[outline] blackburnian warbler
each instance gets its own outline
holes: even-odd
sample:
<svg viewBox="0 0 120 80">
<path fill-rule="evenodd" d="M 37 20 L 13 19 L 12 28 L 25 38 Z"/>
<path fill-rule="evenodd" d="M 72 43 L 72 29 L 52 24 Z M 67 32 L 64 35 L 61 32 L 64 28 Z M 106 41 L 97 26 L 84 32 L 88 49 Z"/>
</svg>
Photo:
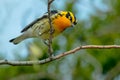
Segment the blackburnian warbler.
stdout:
<svg viewBox="0 0 120 80">
<path fill-rule="evenodd" d="M 21 31 L 23 34 L 15 38 L 10 40 L 10 42 L 15 43 L 13 44 L 17 44 L 26 39 L 31 38 L 37 38 L 35 37 L 40 38 L 42 38 L 44 40 L 48 40 L 50 35 L 50 26 L 48 17 L 48 13 L 45 13 L 43 16 L 37 19 L 31 23 L 27 26 Z M 76 19 L 73 13 L 68 11 L 61 11 L 53 10 L 49 13 L 51 13 L 51 17 L 50 15 L 52 25 L 54 30 L 52 36 L 54 37 L 61 33 L 67 28 L 69 28 L 69 27 L 77 24 Z"/>
</svg>

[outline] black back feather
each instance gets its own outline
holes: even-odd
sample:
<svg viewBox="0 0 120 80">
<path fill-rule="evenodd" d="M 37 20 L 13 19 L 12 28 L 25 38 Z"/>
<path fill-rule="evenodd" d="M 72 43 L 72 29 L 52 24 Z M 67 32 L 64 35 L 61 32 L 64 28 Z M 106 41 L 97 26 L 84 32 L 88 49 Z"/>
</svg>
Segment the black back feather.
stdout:
<svg viewBox="0 0 120 80">
<path fill-rule="evenodd" d="M 44 15 L 41 17 L 35 20 L 24 28 L 21 32 L 25 32 L 26 31 L 31 27 L 37 22 L 45 18 L 48 18 L 48 12 L 46 12 L 45 15 Z M 51 10 L 51 15 L 58 13 L 58 11 L 56 10 Z"/>
</svg>

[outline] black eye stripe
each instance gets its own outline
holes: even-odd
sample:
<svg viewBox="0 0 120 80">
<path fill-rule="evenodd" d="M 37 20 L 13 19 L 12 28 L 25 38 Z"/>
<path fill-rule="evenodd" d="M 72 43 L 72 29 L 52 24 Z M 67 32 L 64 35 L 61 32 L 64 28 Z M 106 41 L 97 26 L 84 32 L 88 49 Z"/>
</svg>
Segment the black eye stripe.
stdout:
<svg viewBox="0 0 120 80">
<path fill-rule="evenodd" d="M 72 23 L 72 17 L 70 15 L 70 20 Z"/>
<path fill-rule="evenodd" d="M 72 18 L 69 12 L 67 12 L 66 16 L 69 20 L 70 18 L 71 23 L 72 22 Z"/>
<path fill-rule="evenodd" d="M 71 13 L 67 12 L 66 17 L 69 18 L 70 14 Z"/>
</svg>

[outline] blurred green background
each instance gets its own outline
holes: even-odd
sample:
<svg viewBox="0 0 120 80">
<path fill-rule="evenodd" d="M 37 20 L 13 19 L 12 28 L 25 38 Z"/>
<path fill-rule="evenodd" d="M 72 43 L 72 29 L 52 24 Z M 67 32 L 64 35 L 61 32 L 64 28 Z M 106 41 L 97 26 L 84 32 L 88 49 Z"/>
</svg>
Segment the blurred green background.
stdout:
<svg viewBox="0 0 120 80">
<path fill-rule="evenodd" d="M 120 43 L 120 0 L 56 0 L 51 4 L 51 9 L 55 9 L 72 11 L 76 16 L 78 23 L 74 28 L 70 28 L 65 31 L 60 35 L 53 40 L 53 44 L 54 54 L 57 55 L 61 53 L 72 49 L 78 46 L 85 45 L 91 45 L 89 44 L 96 45 L 119 45 Z M 27 66 L 13 66 L 1 65 L 0 68 L 0 80 L 120 80 L 120 49 L 86 49 L 78 51 L 74 54 L 69 55 L 62 58 L 46 64 L 41 65 Z M 1 46 L 0 45 L 1 50 L 0 59 L 17 60 L 21 61 L 24 60 L 36 60 L 40 59 L 40 60 L 45 58 L 48 57 L 47 52 L 47 48 L 45 44 L 40 40 L 39 39 L 27 40 L 26 41 L 19 44 L 19 45 L 15 46 L 7 42 L 8 41 L 13 37 L 17 36 L 16 33 L 19 35 L 20 30 L 26 25 L 41 15 L 41 17 L 46 10 L 47 12 L 47 0 L 38 0 L 34 1 L 30 0 L 23 1 L 23 0 L 20 1 L 16 0 L 11 1 L 7 0 L 1 0 L 1 10 L 0 10 L 2 17 L 1 15 L 2 20 L 0 20 L 1 38 Z M 10 27 L 4 27 L 2 27 L 7 25 L 9 26 L 12 24 L 17 24 Z M 4 13 L 4 9 L 6 9 L 6 13 Z M 6 42 L 3 42 L 2 40 L 6 40 Z M 4 17 L 5 14 L 8 17 Z M 11 15 L 16 17 L 10 17 Z M 9 22 L 7 22 L 7 21 L 9 17 Z M 8 48 L 12 50 L 10 52 Z M 16 27 L 18 26 L 23 26 L 21 27 Z M 10 36 L 7 38 L 5 37 Z M 41 5 L 38 4 L 40 3 Z M 23 12 L 24 14 L 21 13 Z M 12 14 L 14 13 L 15 15 Z M 2 34 L 5 33 L 7 34 Z M 7 46 L 2 46 L 5 45 Z M 13 55 L 12 57 L 10 56 Z"/>
</svg>

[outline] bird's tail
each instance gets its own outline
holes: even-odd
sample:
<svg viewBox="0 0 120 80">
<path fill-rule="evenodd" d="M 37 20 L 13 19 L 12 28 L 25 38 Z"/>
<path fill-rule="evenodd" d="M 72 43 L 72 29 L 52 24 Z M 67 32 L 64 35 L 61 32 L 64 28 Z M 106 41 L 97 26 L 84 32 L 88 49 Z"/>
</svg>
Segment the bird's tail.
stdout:
<svg viewBox="0 0 120 80">
<path fill-rule="evenodd" d="M 29 30 L 25 32 L 19 36 L 10 40 L 9 42 L 14 43 L 12 44 L 17 44 L 24 40 L 28 38 L 35 37 L 35 36 L 30 28 Z"/>
<path fill-rule="evenodd" d="M 27 35 L 23 34 L 19 36 L 10 40 L 9 42 L 14 43 L 12 44 L 17 44 L 24 40 L 24 39 L 29 38 L 25 36 Z"/>
</svg>

